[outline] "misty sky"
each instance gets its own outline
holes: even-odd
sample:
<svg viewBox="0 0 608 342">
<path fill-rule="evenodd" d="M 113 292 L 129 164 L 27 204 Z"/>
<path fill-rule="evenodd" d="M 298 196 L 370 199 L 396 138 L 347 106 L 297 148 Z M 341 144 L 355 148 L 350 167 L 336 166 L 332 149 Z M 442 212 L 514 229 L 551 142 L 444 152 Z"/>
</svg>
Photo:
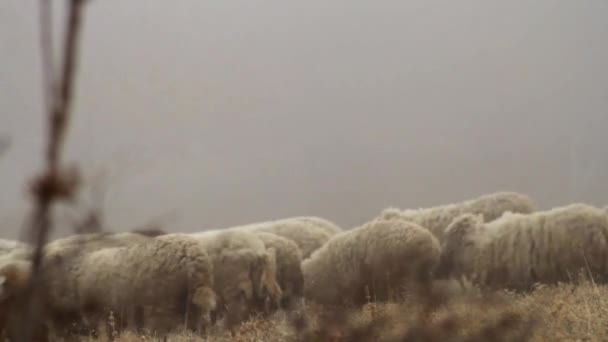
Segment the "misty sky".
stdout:
<svg viewBox="0 0 608 342">
<path fill-rule="evenodd" d="M 386 206 L 417 207 L 451 202 L 499 190 L 525 191 L 543 208 L 579 201 L 600 205 L 608 204 L 608 157 L 606 141 L 608 115 L 608 0 L 472 1 L 297 1 L 92 0 L 86 9 L 74 117 L 68 133 L 66 160 L 79 162 L 88 176 L 106 170 L 107 192 L 105 207 L 109 229 L 125 230 L 158 217 L 165 217 L 168 229 L 192 231 L 296 215 L 319 215 L 347 227 L 364 223 Z M 10 146 L 0 158 L 0 236 L 15 237 L 28 207 L 24 184 L 41 165 L 44 140 L 36 0 L 4 0 L 0 4 L 0 136 L 10 137 Z"/>
</svg>

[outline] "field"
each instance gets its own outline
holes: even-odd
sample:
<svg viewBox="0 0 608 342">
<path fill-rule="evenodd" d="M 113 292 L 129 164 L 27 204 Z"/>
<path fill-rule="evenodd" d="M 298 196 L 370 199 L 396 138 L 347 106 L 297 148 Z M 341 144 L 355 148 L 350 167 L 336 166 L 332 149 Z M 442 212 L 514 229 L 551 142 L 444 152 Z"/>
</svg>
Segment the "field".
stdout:
<svg viewBox="0 0 608 342">
<path fill-rule="evenodd" d="M 269 318 L 256 318 L 242 324 L 233 337 L 229 332 L 211 331 L 204 337 L 186 333 L 169 336 L 168 341 L 278 341 L 441 341 L 608 341 L 608 287 L 585 281 L 578 285 L 562 284 L 554 287 L 546 286 L 538 287 L 531 294 L 500 293 L 491 295 L 481 295 L 472 291 L 465 295 L 448 295 L 438 292 L 425 296 L 428 300 L 405 298 L 398 304 L 369 304 L 361 310 L 336 309 L 332 310 L 309 307 L 301 311 L 288 313 L 280 312 Z M 130 333 L 124 333 L 116 341 L 162 341 L 152 336 L 140 336 Z"/>
</svg>

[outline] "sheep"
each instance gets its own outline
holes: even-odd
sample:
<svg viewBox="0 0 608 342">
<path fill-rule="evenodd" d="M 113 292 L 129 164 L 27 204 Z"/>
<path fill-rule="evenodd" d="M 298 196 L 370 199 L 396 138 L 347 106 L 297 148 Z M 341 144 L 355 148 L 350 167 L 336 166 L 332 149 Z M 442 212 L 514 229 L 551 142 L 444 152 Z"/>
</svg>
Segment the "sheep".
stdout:
<svg viewBox="0 0 608 342">
<path fill-rule="evenodd" d="M 34 249 L 30 244 L 19 241 L 4 240 L 0 239 L 0 263 L 6 260 L 25 260 L 29 258 L 33 255 Z"/>
<path fill-rule="evenodd" d="M 372 300 L 383 301 L 390 300 L 395 291 L 403 285 L 418 285 L 429 284 L 434 270 L 439 261 L 440 252 L 438 240 L 427 230 L 412 222 L 401 220 L 374 220 L 366 224 L 335 236 L 309 258 L 301 262 L 304 276 L 304 290 L 305 298 L 323 305 L 337 305 L 352 304 L 360 306 L 366 303 L 369 295 Z"/>
<path fill-rule="evenodd" d="M 125 246 L 135 243 L 143 243 L 151 241 L 151 237 L 139 233 L 123 232 L 119 233 L 109 232 L 103 232 L 101 233 L 90 233 L 76 234 L 54 240 L 46 244 L 43 251 L 45 259 L 50 260 L 55 260 L 60 259 L 67 260 L 70 258 L 74 258 L 85 253 L 97 250 L 101 248 Z"/>
<path fill-rule="evenodd" d="M 88 310 L 87 318 L 102 329 L 105 325 L 98 325 L 103 314 L 111 310 L 126 319 L 126 325 L 135 325 L 139 331 L 145 326 L 157 333 L 164 334 L 178 326 L 180 321 L 185 319 L 185 327 L 200 331 L 208 321 L 209 314 L 217 305 L 214 291 L 213 266 L 210 257 L 196 239 L 187 236 L 163 235 L 147 243 L 118 247 L 103 248 L 84 255 L 78 263 L 74 274 L 80 307 Z M 141 321 L 147 317 L 149 322 Z"/>
<path fill-rule="evenodd" d="M 284 308 L 290 308 L 294 304 L 296 300 L 303 297 L 303 290 L 304 280 L 301 265 L 302 257 L 300 249 L 293 241 L 271 233 L 263 232 L 254 232 L 263 242 L 267 248 L 273 248 L 276 252 L 276 262 L 277 266 L 276 277 L 278 283 L 282 291 L 281 303 L 280 307 Z"/>
<path fill-rule="evenodd" d="M 527 195 L 515 192 L 503 192 L 497 192 L 483 195 L 459 203 L 449 204 L 427 208 L 399 210 L 399 209 L 392 207 L 383 210 L 378 219 L 389 219 L 398 217 L 412 221 L 431 231 L 441 242 L 446 228 L 455 218 L 462 214 L 467 213 L 481 214 L 485 222 L 489 222 L 499 218 L 504 212 L 521 213 L 531 213 L 535 211 L 535 206 L 533 202 Z"/>
<path fill-rule="evenodd" d="M 31 274 L 30 271 L 30 262 L 26 260 L 12 259 L 3 257 L 0 263 L 0 340 L 17 340 L 20 336 L 22 325 L 23 310 L 26 304 L 24 292 Z M 28 322 L 28 329 L 34 329 L 37 336 L 37 340 L 44 340 L 46 333 L 44 329 L 44 325 L 33 326 L 32 322 Z"/>
<path fill-rule="evenodd" d="M 43 247 L 42 269 L 45 297 L 44 308 L 45 314 L 49 319 L 49 328 L 56 334 L 61 334 L 79 332 L 88 332 L 88 326 L 81 320 L 80 303 L 75 281 L 75 274 L 83 255 L 108 247 L 122 247 L 152 241 L 152 239 L 139 234 L 125 233 L 91 233 L 89 234 L 77 234 L 49 242 Z M 11 255 L 0 258 L 1 263 L 9 265 L 22 261 L 31 264 L 30 258 L 33 251 L 31 246 L 27 251 L 15 252 Z M 8 289 L 14 297 L 18 291 L 14 289 Z M 23 270 L 24 266 L 18 269 Z M 3 308 L 4 303 L 0 302 Z"/>
<path fill-rule="evenodd" d="M 506 213 L 495 221 L 485 222 L 480 214 L 467 213 L 456 218 L 446 230 L 442 248 L 441 260 L 437 272 L 438 278 L 453 277 L 468 278 L 476 285 L 486 289 L 504 288 L 519 291 L 529 290 L 535 283 L 550 284 L 569 281 L 576 276 L 577 271 L 584 269 L 598 281 L 605 281 L 608 270 L 608 215 L 601 209 L 584 204 L 576 203 L 530 214 Z"/>
<path fill-rule="evenodd" d="M 53 317 L 66 317 L 66 321 L 62 319 L 53 322 L 57 329 L 60 329 L 79 316 L 79 298 L 73 282 L 67 282 L 66 279 L 71 281 L 74 277 L 73 270 L 78 268 L 83 256 L 105 248 L 120 247 L 125 247 L 137 244 L 143 244 L 153 241 L 153 238 L 135 233 L 118 233 L 105 232 L 99 233 L 76 234 L 49 242 L 43 248 L 43 267 L 49 275 L 47 280 L 48 286 L 49 307 L 54 311 Z"/>
<path fill-rule="evenodd" d="M 290 219 L 284 219 L 275 221 L 261 222 L 244 225 L 228 228 L 229 229 L 258 231 L 271 233 L 288 239 L 296 243 L 300 249 L 303 260 L 309 257 L 313 252 L 321 247 L 334 235 L 329 233 L 324 229 L 319 227 L 313 223 L 300 220 Z"/>
<path fill-rule="evenodd" d="M 168 234 L 168 233 L 161 229 L 156 227 L 151 227 L 147 228 L 144 228 L 134 229 L 129 232 L 139 234 L 150 237 L 155 237 Z"/>
<path fill-rule="evenodd" d="M 31 246 L 30 245 L 26 243 L 19 241 L 14 240 L 0 239 L 0 256 L 11 253 L 12 252 L 16 250 L 22 249 L 26 249 Z"/>
<path fill-rule="evenodd" d="M 320 217 L 314 216 L 297 216 L 295 217 L 285 218 L 274 221 L 274 223 L 284 223 L 290 221 L 297 221 L 310 224 L 320 228 L 332 236 L 340 233 L 344 231 L 334 223 L 326 219 Z"/>
<path fill-rule="evenodd" d="M 197 239 L 209 254 L 212 260 L 214 267 L 215 290 L 218 297 L 218 309 L 215 313 L 215 317 L 225 316 L 225 323 L 230 328 L 241 322 L 258 308 L 268 299 L 272 302 L 278 302 L 282 295 L 280 287 L 276 280 L 276 261 L 274 248 L 267 250 L 262 240 L 252 232 L 231 230 L 213 230 L 189 234 Z"/>
</svg>

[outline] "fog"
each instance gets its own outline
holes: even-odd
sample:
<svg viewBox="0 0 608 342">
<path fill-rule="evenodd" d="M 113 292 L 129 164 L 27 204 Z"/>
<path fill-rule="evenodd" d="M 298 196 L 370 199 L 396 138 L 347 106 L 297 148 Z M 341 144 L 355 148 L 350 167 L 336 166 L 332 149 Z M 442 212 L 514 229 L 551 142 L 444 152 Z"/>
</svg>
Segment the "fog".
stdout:
<svg viewBox="0 0 608 342">
<path fill-rule="evenodd" d="M 530 195 L 542 209 L 581 200 L 596 205 L 608 204 L 608 155 L 605 141 L 608 124 L 608 1 L 596 0 L 489 1 L 485 0 L 441 1 L 228 1 L 92 0 L 86 10 L 73 119 L 66 140 L 65 161 L 78 162 L 87 176 L 105 172 L 105 212 L 108 229 L 124 230 L 161 216 L 169 229 L 191 231 L 296 215 L 319 215 L 347 228 L 365 222 L 388 206 L 417 207 L 447 203 L 499 190 L 521 191 Z M 0 157 L 0 236 L 14 238 L 30 206 L 24 185 L 40 167 L 45 139 L 36 0 L 5 0 L 0 3 L 0 135 L 7 146 Z M 55 18 L 58 25 L 62 12 L 58 5 Z"/>
</svg>

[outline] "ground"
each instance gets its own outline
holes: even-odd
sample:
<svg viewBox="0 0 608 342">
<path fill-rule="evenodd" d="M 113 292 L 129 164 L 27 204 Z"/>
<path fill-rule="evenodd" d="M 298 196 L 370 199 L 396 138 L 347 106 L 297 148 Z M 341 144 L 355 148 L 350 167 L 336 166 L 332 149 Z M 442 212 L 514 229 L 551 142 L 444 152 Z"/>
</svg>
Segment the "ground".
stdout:
<svg viewBox="0 0 608 342">
<path fill-rule="evenodd" d="M 176 334 L 169 337 L 167 341 L 201 341 L 235 342 L 254 341 L 328 341 L 332 342 L 345 341 L 608 341 L 608 286 L 597 285 L 590 280 L 578 285 L 563 284 L 556 286 L 542 286 L 527 294 L 504 292 L 491 295 L 482 295 L 472 290 L 466 295 L 439 295 L 435 293 L 426 300 L 413 296 L 404 298 L 398 303 L 387 304 L 371 303 L 359 310 L 343 309 L 331 310 L 311 306 L 300 312 L 278 313 L 269 318 L 256 318 L 242 324 L 233 337 L 229 332 L 211 331 L 208 336 L 202 337 L 187 333 Z M 157 338 L 126 333 L 117 339 L 122 342 L 162 340 Z"/>
</svg>

